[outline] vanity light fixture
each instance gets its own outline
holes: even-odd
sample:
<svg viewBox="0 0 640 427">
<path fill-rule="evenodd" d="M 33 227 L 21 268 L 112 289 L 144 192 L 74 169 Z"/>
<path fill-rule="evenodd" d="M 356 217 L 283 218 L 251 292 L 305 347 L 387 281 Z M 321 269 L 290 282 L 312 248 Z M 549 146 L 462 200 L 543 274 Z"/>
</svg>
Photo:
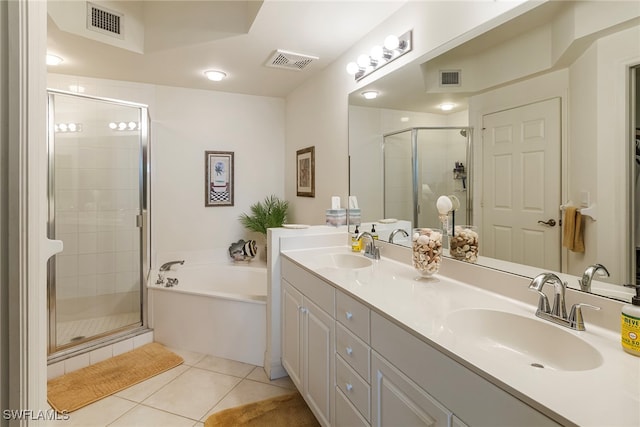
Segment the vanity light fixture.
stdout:
<svg viewBox="0 0 640 427">
<path fill-rule="evenodd" d="M 451 111 L 456 105 L 456 104 L 448 102 L 447 102 L 439 105 L 439 108 L 443 111 Z"/>
<path fill-rule="evenodd" d="M 379 93 L 376 91 L 365 91 L 361 93 L 363 94 L 362 95 L 365 99 L 370 100 L 377 98 L 377 97 Z"/>
<path fill-rule="evenodd" d="M 217 70 L 208 70 L 204 72 L 205 76 L 210 80 L 215 81 L 220 81 L 224 79 L 227 75 L 225 72 Z"/>
<path fill-rule="evenodd" d="M 60 133 L 68 133 L 81 132 L 82 130 L 82 124 L 80 123 L 76 123 L 70 122 L 72 123 L 59 123 L 54 125 L 55 132 Z"/>
<path fill-rule="evenodd" d="M 348 74 L 355 76 L 355 80 L 358 81 L 376 70 L 398 58 L 408 52 L 412 50 L 412 29 L 399 36 L 390 35 L 385 38 L 383 45 L 374 46 L 371 50 L 369 54 L 362 54 L 357 57 L 356 61 L 350 62 L 346 68 Z"/>
<path fill-rule="evenodd" d="M 49 65 L 54 66 L 58 65 L 63 62 L 63 59 L 61 57 L 51 54 L 47 54 L 46 57 L 46 64 Z"/>
<path fill-rule="evenodd" d="M 110 122 L 108 126 L 111 130 L 118 131 L 130 131 L 139 130 L 140 128 L 139 122 L 135 122 L 133 121 L 127 122 L 122 121 L 120 122 Z"/>
</svg>

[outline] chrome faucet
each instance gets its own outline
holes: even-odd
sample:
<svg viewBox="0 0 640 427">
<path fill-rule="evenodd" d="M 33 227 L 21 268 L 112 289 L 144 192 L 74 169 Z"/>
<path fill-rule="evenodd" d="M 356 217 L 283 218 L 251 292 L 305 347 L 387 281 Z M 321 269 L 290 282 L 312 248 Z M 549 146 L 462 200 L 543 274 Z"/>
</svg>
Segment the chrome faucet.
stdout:
<svg viewBox="0 0 640 427">
<path fill-rule="evenodd" d="M 539 300 L 536 312 L 536 316 L 562 326 L 575 330 L 584 331 L 585 329 L 582 313 L 582 307 L 591 308 L 597 310 L 601 308 L 589 304 L 581 303 L 573 305 L 569 315 L 567 315 L 565 296 L 566 284 L 556 274 L 550 273 L 541 273 L 532 280 L 528 287 L 531 290 L 539 293 Z M 542 290 L 546 283 L 554 284 L 554 296 L 553 307 L 550 306 L 547 296 Z"/>
<path fill-rule="evenodd" d="M 362 237 L 367 236 L 369 237 L 371 241 L 365 247 L 364 255 L 367 257 L 378 260 L 380 259 L 380 252 L 379 248 L 375 246 L 375 240 L 373 236 L 368 232 L 364 231 L 359 233 L 355 236 L 356 241 L 362 239 Z"/>
<path fill-rule="evenodd" d="M 591 283 L 594 275 L 597 271 L 600 277 L 610 277 L 609 273 L 605 266 L 601 264 L 594 264 L 589 266 L 585 269 L 583 274 L 582 279 L 578 279 L 580 286 L 581 290 L 587 292 L 591 292 Z"/>
<path fill-rule="evenodd" d="M 399 233 L 403 234 L 404 237 L 408 237 L 408 235 L 409 235 L 407 231 L 401 228 L 400 228 L 393 230 L 390 234 L 388 239 L 389 243 L 393 243 L 393 240 L 396 234 Z"/>
<path fill-rule="evenodd" d="M 159 269 L 160 272 L 162 272 L 170 270 L 172 265 L 178 264 L 183 265 L 185 261 L 183 260 L 179 261 L 173 261 L 167 262 L 161 265 L 161 266 Z"/>
</svg>

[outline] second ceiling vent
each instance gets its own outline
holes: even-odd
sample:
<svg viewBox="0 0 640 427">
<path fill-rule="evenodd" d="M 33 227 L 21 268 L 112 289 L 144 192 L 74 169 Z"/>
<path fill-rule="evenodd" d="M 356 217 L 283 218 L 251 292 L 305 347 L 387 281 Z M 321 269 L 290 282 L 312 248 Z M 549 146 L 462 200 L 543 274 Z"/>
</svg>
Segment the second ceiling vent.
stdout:
<svg viewBox="0 0 640 427">
<path fill-rule="evenodd" d="M 457 87 L 461 86 L 461 70 L 440 70 L 440 87 Z"/>
<path fill-rule="evenodd" d="M 265 65 L 269 67 L 286 69 L 300 71 L 304 69 L 315 60 L 320 59 L 314 56 L 290 52 L 278 49 L 274 53 L 268 60 Z"/>
<path fill-rule="evenodd" d="M 123 39 L 123 25 L 124 15 L 95 4 L 87 2 L 87 28 L 107 35 Z"/>
</svg>

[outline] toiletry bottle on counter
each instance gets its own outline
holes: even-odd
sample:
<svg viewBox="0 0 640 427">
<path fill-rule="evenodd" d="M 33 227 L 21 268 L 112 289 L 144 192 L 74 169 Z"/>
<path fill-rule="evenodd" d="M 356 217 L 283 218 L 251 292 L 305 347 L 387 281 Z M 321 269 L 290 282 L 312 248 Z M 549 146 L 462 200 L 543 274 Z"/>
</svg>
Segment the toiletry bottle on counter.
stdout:
<svg viewBox="0 0 640 427">
<path fill-rule="evenodd" d="M 379 236 L 375 229 L 375 224 L 372 224 L 371 234 L 373 238 L 373 239 L 378 240 Z"/>
<path fill-rule="evenodd" d="M 351 242 L 353 252 L 360 252 L 362 248 L 362 241 L 355 237 L 359 234 L 359 230 L 357 224 L 354 231 L 352 235 L 352 244 Z"/>
<path fill-rule="evenodd" d="M 621 312 L 621 343 L 625 352 L 636 356 L 640 356 L 640 285 L 625 284 L 626 287 L 636 287 L 636 295 L 632 297 L 632 303 L 623 305 Z"/>
</svg>

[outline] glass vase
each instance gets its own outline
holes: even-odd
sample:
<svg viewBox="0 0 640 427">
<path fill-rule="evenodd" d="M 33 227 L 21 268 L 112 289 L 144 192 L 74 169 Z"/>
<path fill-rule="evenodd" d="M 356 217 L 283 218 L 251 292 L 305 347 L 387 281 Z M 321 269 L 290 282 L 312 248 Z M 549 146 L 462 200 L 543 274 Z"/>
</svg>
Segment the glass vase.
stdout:
<svg viewBox="0 0 640 427">
<path fill-rule="evenodd" d="M 479 238 L 477 228 L 476 226 L 464 225 L 456 225 L 449 239 L 449 248 L 450 256 L 455 259 L 471 263 L 475 263 L 477 260 L 479 252 Z"/>
<path fill-rule="evenodd" d="M 442 230 L 433 228 L 414 228 L 412 235 L 412 251 L 413 255 L 412 262 L 413 266 L 422 276 L 427 277 L 438 273 L 442 258 Z"/>
</svg>

